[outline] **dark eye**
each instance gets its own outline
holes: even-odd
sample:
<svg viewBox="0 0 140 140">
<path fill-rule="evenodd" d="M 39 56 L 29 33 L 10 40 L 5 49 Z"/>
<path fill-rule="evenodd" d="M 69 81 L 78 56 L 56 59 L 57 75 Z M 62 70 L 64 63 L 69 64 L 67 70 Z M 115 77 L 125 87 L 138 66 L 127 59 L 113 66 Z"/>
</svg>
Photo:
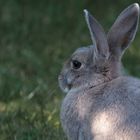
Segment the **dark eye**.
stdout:
<svg viewBox="0 0 140 140">
<path fill-rule="evenodd" d="M 75 69 L 79 69 L 81 66 L 82 65 L 81 62 L 77 61 L 78 60 L 73 60 L 72 63 L 72 67 Z"/>
</svg>

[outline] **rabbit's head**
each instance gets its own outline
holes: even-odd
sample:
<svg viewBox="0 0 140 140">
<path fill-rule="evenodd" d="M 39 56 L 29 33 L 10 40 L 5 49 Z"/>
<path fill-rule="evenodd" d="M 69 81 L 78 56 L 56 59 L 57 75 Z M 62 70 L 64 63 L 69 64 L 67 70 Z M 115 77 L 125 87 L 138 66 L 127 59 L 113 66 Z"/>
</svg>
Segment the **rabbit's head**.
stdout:
<svg viewBox="0 0 140 140">
<path fill-rule="evenodd" d="M 68 92 L 70 90 L 74 88 L 78 88 L 83 86 L 86 84 L 90 84 L 93 86 L 100 84 L 115 78 L 119 76 L 120 74 L 121 57 L 125 50 L 130 44 L 133 40 L 135 36 L 137 29 L 139 17 L 139 5 L 135 3 L 131 5 L 127 8 L 120 14 L 115 22 L 109 31 L 107 35 L 105 33 L 101 26 L 93 16 L 86 10 L 84 10 L 86 20 L 90 33 L 93 44 L 93 45 L 88 46 L 86 47 L 82 47 L 76 50 L 64 65 L 64 66 L 59 77 L 59 84 L 61 88 L 64 92 Z"/>
</svg>

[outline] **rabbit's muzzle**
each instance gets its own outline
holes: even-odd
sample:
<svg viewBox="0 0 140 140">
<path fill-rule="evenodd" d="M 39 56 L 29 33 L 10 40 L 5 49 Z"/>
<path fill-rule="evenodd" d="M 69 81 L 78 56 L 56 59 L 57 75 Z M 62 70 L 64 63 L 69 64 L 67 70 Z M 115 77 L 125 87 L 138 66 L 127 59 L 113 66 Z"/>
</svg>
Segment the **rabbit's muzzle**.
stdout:
<svg viewBox="0 0 140 140">
<path fill-rule="evenodd" d="M 63 92 L 68 93 L 68 92 L 72 87 L 72 79 L 66 77 L 68 76 L 60 74 L 58 78 L 59 84 L 60 87 Z"/>
</svg>

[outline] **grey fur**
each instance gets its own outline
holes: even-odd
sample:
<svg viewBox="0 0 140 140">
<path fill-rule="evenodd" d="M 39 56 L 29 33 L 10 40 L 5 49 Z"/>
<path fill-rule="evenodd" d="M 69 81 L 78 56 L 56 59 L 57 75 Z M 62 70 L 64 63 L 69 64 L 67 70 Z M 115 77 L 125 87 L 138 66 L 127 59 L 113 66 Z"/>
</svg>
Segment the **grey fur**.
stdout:
<svg viewBox="0 0 140 140">
<path fill-rule="evenodd" d="M 90 16 L 91 19 L 87 22 L 89 29 L 92 27 L 95 33 L 91 34 L 94 38 L 96 43 L 95 44 L 87 47 L 83 47 L 76 50 L 65 64 L 59 77 L 59 84 L 61 89 L 67 94 L 63 101 L 61 109 L 61 120 L 63 128 L 69 140 L 140 140 L 140 80 L 132 77 L 124 76 L 120 73 L 121 59 L 122 54 L 124 51 L 132 41 L 136 33 L 137 28 L 138 24 L 139 12 L 139 8 L 138 4 L 133 4 L 121 13 L 114 24 L 109 32 L 107 37 L 103 36 L 105 35 L 103 31 L 95 20 Z M 73 60 L 76 60 L 81 63 L 81 67 L 77 69 L 74 69 L 73 64 Z M 102 36 L 107 42 L 104 47 L 103 43 L 97 43 L 97 42 L 102 40 Z M 104 54 L 104 51 L 107 51 L 108 57 L 102 57 L 98 54 Z M 100 40 L 99 38 L 97 30 L 93 28 L 98 28 L 99 33 L 101 36 Z M 86 21 L 88 18 L 89 13 L 86 12 Z M 96 22 L 97 26 L 91 26 Z M 102 48 L 99 53 L 99 46 Z M 96 44 L 101 44 L 103 45 L 100 46 Z M 118 26 L 120 29 L 117 31 Z M 93 58 L 97 56 L 95 60 Z M 125 29 L 123 32 L 123 27 Z M 89 23 L 92 21 L 92 24 Z M 97 49 L 98 51 L 94 51 Z"/>
</svg>

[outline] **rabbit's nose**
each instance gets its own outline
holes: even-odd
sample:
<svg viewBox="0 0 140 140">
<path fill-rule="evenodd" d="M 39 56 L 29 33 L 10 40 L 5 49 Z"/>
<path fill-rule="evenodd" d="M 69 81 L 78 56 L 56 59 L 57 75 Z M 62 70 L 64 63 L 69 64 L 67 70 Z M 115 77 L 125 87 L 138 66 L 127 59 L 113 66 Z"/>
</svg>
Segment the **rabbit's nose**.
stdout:
<svg viewBox="0 0 140 140">
<path fill-rule="evenodd" d="M 72 83 L 72 79 L 71 78 L 67 78 L 67 84 L 71 84 Z"/>
<path fill-rule="evenodd" d="M 67 84 L 69 89 L 71 89 L 72 83 L 72 79 L 71 78 L 67 78 Z"/>
</svg>

